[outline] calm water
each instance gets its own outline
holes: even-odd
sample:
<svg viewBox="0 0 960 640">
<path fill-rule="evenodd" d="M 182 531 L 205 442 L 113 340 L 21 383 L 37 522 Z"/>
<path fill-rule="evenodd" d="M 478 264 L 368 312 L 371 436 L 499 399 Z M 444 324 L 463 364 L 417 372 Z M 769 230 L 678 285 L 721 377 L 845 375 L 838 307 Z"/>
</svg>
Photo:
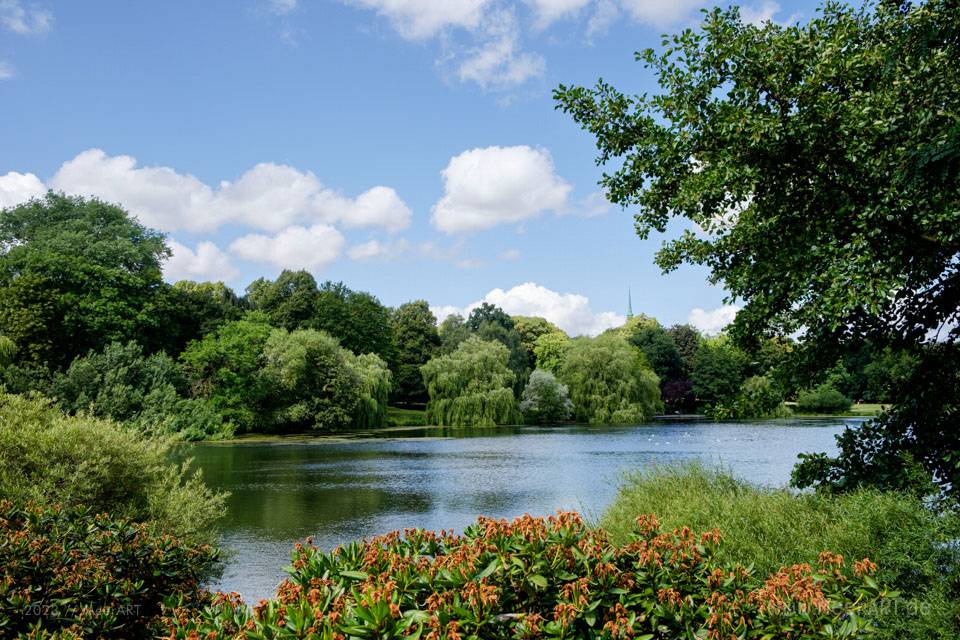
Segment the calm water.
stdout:
<svg viewBox="0 0 960 640">
<path fill-rule="evenodd" d="M 232 551 L 218 589 L 240 592 L 248 602 L 271 596 L 286 567 L 293 542 L 312 534 L 325 549 L 361 537 L 409 527 L 462 529 L 480 514 L 496 517 L 549 514 L 559 508 L 576 509 L 589 516 L 598 516 L 614 497 L 621 473 L 649 465 L 693 458 L 724 466 L 748 480 L 767 485 L 785 485 L 799 452 L 834 450 L 834 435 L 856 419 L 794 420 L 739 424 L 669 423 L 631 427 L 502 428 L 497 430 L 395 429 L 346 438 L 318 438 L 265 443 L 203 444 L 190 448 L 211 486 L 231 492 L 228 516 L 222 524 L 223 543 Z"/>
</svg>

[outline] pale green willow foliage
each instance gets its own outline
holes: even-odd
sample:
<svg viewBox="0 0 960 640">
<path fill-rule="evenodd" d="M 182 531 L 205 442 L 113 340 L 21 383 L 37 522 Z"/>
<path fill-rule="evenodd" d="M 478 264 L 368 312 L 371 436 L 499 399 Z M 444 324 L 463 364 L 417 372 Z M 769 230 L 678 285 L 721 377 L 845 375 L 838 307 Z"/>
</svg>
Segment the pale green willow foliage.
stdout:
<svg viewBox="0 0 960 640">
<path fill-rule="evenodd" d="M 591 339 L 583 338 L 572 341 L 560 370 L 559 379 L 568 386 L 574 406 L 576 419 L 593 424 L 629 424 L 649 420 L 662 405 L 660 397 L 659 379 L 647 365 L 641 352 L 618 335 L 612 334 Z"/>
<path fill-rule="evenodd" d="M 533 349 L 537 367 L 554 374 L 558 374 L 565 358 L 566 354 L 570 347 L 571 341 L 565 333 L 555 332 L 539 336 L 535 341 Z"/>
<path fill-rule="evenodd" d="M 520 422 L 520 416 L 512 389 L 514 375 L 508 366 L 510 354 L 506 347 L 499 343 L 485 341 L 473 336 L 464 341 L 450 354 L 431 359 L 421 369 L 430 400 L 427 405 L 427 419 L 429 423 L 453 426 L 492 426 L 502 424 L 514 424 Z"/>
<path fill-rule="evenodd" d="M 348 361 L 360 379 L 360 396 L 355 415 L 354 426 L 358 428 L 366 428 L 381 427 L 387 424 L 388 420 L 387 411 L 388 399 L 392 386 L 392 375 L 387 365 L 378 355 L 371 353 L 355 356 L 349 353 Z"/>
<path fill-rule="evenodd" d="M 569 399 L 567 386 L 559 382 L 553 374 L 542 369 L 536 369 L 531 374 L 521 397 L 520 409 L 523 414 L 525 422 L 545 424 L 560 422 L 568 419 L 572 415 L 573 405 Z"/>
</svg>

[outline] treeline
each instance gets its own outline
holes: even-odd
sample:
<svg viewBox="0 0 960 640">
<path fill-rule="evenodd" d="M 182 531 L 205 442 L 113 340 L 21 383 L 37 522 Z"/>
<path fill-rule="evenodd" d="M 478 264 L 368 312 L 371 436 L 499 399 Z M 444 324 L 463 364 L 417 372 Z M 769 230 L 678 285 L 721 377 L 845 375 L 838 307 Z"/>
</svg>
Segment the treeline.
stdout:
<svg viewBox="0 0 960 640">
<path fill-rule="evenodd" d="M 311 429 L 342 430 L 386 425 L 388 405 L 425 407 L 429 424 L 482 425 L 576 421 L 612 424 L 641 422 L 660 412 L 706 411 L 719 418 L 776 415 L 785 399 L 799 398 L 801 410 L 842 411 L 852 398 L 890 402 L 891 379 L 909 373 L 910 360 L 888 352 L 859 354 L 826 372 L 823 387 L 807 393 L 793 385 L 784 365 L 793 345 L 787 340 L 769 340 L 751 354 L 740 350 L 725 337 L 705 338 L 690 326 L 663 327 L 651 318 L 639 317 L 596 338 L 572 338 L 544 318 L 511 316 L 489 303 L 438 324 L 426 301 L 412 301 L 391 310 L 370 293 L 354 291 L 338 281 L 318 283 L 307 271 L 283 271 L 276 280 L 257 279 L 240 296 L 222 283 L 163 282 L 161 266 L 170 253 L 161 234 L 141 226 L 118 206 L 50 193 L 45 198 L 3 211 L 0 221 L 0 379 L 9 393 L 39 393 L 52 398 L 63 411 L 116 419 L 147 434 L 200 440 L 248 432 L 280 433 Z"/>
</svg>

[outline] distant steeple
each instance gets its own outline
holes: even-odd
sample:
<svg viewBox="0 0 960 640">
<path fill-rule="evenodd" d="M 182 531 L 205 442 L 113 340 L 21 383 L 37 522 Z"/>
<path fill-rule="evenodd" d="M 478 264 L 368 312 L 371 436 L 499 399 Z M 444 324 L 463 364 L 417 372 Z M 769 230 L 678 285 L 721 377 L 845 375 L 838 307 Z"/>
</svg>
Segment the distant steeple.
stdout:
<svg viewBox="0 0 960 640">
<path fill-rule="evenodd" d="M 632 298 L 630 288 L 628 288 L 628 301 L 627 320 L 632 319 L 634 315 L 632 308 Z"/>
</svg>

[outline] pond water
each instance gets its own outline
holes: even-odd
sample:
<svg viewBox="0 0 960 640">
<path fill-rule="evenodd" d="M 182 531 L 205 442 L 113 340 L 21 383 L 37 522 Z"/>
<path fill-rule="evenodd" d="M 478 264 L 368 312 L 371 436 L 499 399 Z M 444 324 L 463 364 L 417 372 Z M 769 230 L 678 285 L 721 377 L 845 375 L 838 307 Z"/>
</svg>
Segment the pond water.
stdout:
<svg viewBox="0 0 960 640">
<path fill-rule="evenodd" d="M 614 497 L 622 473 L 656 463 L 695 459 L 722 465 L 745 479 L 764 485 L 786 485 L 799 452 L 835 451 L 834 436 L 849 424 L 857 424 L 861 419 L 839 418 L 739 423 L 661 423 L 628 427 L 594 427 L 582 426 L 475 429 L 404 428 L 335 437 L 194 445 L 189 449 L 211 486 L 231 493 L 221 532 L 229 555 L 223 576 L 213 588 L 239 592 L 249 602 L 272 596 L 295 541 L 311 534 L 323 548 L 396 529 L 411 527 L 461 529 L 480 515 L 511 518 L 526 513 L 545 516 L 559 509 L 577 509 L 589 517 L 598 517 Z"/>
</svg>

